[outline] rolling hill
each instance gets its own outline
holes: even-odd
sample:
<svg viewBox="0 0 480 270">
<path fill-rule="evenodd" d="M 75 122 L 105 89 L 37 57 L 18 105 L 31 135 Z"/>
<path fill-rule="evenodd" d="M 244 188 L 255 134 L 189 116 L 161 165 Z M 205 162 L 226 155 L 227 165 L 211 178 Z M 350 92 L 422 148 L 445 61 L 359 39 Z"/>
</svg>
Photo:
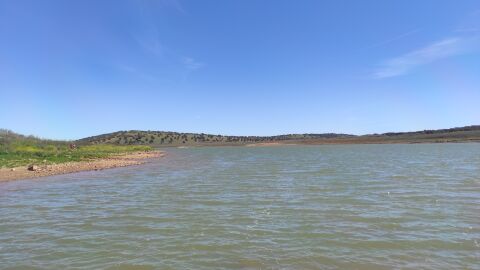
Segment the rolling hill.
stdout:
<svg viewBox="0 0 480 270">
<path fill-rule="evenodd" d="M 174 146 L 189 145 L 239 145 L 259 143 L 311 144 L 330 144 L 353 143 L 411 143 L 434 142 L 469 142 L 471 141 L 480 142 L 480 125 L 475 126 L 470 126 L 446 129 L 417 131 L 413 132 L 392 132 L 380 134 L 356 135 L 330 133 L 320 134 L 291 134 L 272 136 L 229 136 L 198 133 L 185 133 L 158 131 L 143 131 L 139 130 L 121 131 L 80 139 L 76 142 L 83 144 L 107 144 L 130 145 Z"/>
<path fill-rule="evenodd" d="M 354 137 L 353 135 L 329 133 L 325 134 L 292 134 L 273 136 L 229 136 L 209 134 L 199 133 L 186 133 L 155 131 L 149 131 L 132 130 L 128 131 L 122 131 L 85 138 L 77 141 L 80 143 L 91 143 L 95 144 L 99 143 L 116 144 L 137 144 L 160 145 L 209 145 L 213 144 L 218 145 L 230 145 L 256 143 L 281 142 L 305 140 L 336 138 L 345 138 Z"/>
</svg>

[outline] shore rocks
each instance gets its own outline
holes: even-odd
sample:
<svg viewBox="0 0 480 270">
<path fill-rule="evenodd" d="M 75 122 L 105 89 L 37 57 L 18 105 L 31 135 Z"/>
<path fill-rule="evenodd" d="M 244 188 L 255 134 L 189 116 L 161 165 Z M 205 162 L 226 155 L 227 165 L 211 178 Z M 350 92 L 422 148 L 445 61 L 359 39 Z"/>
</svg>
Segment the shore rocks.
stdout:
<svg viewBox="0 0 480 270">
<path fill-rule="evenodd" d="M 28 168 L 29 171 L 38 171 L 40 168 L 38 166 L 34 165 L 29 165 Z"/>
<path fill-rule="evenodd" d="M 135 152 L 126 154 L 112 155 L 105 158 L 86 161 L 69 162 L 57 164 L 47 164 L 46 162 L 40 165 L 30 165 L 14 170 L 11 168 L 0 168 L 0 182 L 21 179 L 26 179 L 45 176 L 92 170 L 101 170 L 111 168 L 142 164 L 153 158 L 158 158 L 163 157 L 166 153 L 159 151 L 153 151 L 149 152 Z"/>
</svg>

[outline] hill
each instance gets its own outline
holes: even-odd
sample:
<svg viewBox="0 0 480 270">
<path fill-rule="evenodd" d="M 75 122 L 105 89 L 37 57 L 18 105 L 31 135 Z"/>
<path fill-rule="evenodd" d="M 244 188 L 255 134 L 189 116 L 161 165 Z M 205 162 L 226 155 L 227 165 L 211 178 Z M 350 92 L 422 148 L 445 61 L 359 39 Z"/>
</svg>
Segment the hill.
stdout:
<svg viewBox="0 0 480 270">
<path fill-rule="evenodd" d="M 209 134 L 199 133 L 185 133 L 158 131 L 149 131 L 131 130 L 129 131 L 122 131 L 90 137 L 78 140 L 79 143 L 90 143 L 94 144 L 101 143 L 127 145 L 137 144 L 158 145 L 170 145 L 174 146 L 181 145 L 209 145 L 213 144 L 218 145 L 232 145 L 254 143 L 260 143 L 286 141 L 305 140 L 328 138 L 352 137 L 354 135 L 328 133 L 326 134 L 292 134 L 273 136 L 229 136 Z"/>
<path fill-rule="evenodd" d="M 134 145 L 169 146 L 194 145 L 240 145 L 260 143 L 310 144 L 330 144 L 353 143 L 411 143 L 434 142 L 457 142 L 480 141 L 480 126 L 467 126 L 455 128 L 434 130 L 427 130 L 411 132 L 392 132 L 380 134 L 356 135 L 328 133 L 322 134 L 291 134 L 272 136 L 230 136 L 196 133 L 185 133 L 158 131 L 142 131 L 138 130 L 122 131 L 84 138 L 76 141 L 81 144 L 101 144 Z"/>
</svg>

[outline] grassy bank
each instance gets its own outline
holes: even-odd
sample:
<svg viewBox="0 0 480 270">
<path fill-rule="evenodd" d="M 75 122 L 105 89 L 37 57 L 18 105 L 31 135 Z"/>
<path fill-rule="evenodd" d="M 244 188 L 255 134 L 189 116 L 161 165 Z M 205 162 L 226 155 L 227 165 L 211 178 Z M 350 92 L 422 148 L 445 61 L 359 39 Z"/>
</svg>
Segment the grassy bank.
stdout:
<svg viewBox="0 0 480 270">
<path fill-rule="evenodd" d="M 71 149 L 70 142 L 60 141 L 45 140 L 29 136 L 23 136 L 3 129 L 0 133 L 0 168 L 4 167 L 9 168 L 34 164 L 36 165 L 47 164 L 52 164 L 63 163 L 73 161 L 79 161 L 103 158 L 116 154 L 152 150 L 150 146 L 132 145 L 112 145 L 106 144 L 86 145 L 78 145 L 75 149 Z"/>
</svg>

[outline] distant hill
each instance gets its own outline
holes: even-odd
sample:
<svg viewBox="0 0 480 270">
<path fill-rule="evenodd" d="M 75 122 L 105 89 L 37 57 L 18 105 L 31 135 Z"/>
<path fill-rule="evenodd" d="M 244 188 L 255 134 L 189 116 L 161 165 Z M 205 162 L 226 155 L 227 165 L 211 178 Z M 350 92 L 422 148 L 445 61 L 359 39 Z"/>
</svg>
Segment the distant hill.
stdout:
<svg viewBox="0 0 480 270">
<path fill-rule="evenodd" d="M 479 132 L 480 130 L 480 125 L 474 125 L 470 126 L 460 127 L 445 129 L 432 130 L 428 130 L 409 132 L 392 132 L 380 134 L 382 136 L 392 136 L 413 135 L 422 135 L 443 134 L 463 133 L 474 132 Z"/>
<path fill-rule="evenodd" d="M 459 142 L 476 141 L 480 142 L 480 125 L 475 126 L 470 126 L 446 129 L 434 130 L 427 130 L 411 132 L 392 132 L 380 134 L 372 134 L 359 136 L 346 134 L 324 133 L 326 134 L 291 134 L 272 136 L 230 136 L 196 133 L 185 133 L 158 131 L 142 131 L 138 130 L 122 131 L 90 137 L 78 140 L 77 143 L 98 144 L 141 145 L 164 146 L 199 145 L 236 145 L 260 143 L 271 143 L 275 142 L 297 144 L 329 144 L 352 143 L 411 143 L 434 142 Z"/>
<path fill-rule="evenodd" d="M 285 141 L 290 141 L 305 140 L 347 137 L 353 137 L 353 135 L 328 133 L 324 134 L 292 134 L 273 136 L 229 136 L 198 133 L 185 133 L 158 131 L 149 131 L 132 130 L 128 131 L 122 131 L 90 137 L 78 140 L 79 143 L 91 143 L 96 144 L 100 143 L 115 144 L 127 144 L 170 145 L 208 145 L 212 144 L 221 145 L 229 145 L 255 143 L 261 143 Z"/>
</svg>

